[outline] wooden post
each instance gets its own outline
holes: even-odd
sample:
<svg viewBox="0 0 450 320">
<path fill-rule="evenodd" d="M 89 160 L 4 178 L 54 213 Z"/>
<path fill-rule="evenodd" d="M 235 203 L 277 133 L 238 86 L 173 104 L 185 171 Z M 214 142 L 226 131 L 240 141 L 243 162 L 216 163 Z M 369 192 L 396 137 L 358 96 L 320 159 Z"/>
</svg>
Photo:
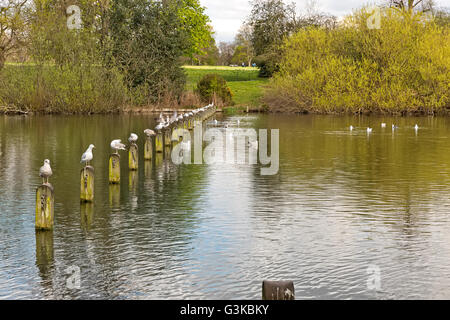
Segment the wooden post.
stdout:
<svg viewBox="0 0 450 320">
<path fill-rule="evenodd" d="M 129 153 L 129 169 L 133 171 L 138 170 L 138 147 L 136 144 L 132 143 L 130 146 Z"/>
<path fill-rule="evenodd" d="M 109 165 L 109 183 L 112 184 L 119 184 L 120 182 L 120 155 L 118 154 L 113 154 L 110 156 Z"/>
<path fill-rule="evenodd" d="M 36 195 L 36 213 L 35 226 L 36 230 L 52 230 L 54 222 L 54 190 L 51 184 L 47 183 L 37 188 Z"/>
<path fill-rule="evenodd" d="M 295 300 L 295 292 L 294 285 L 292 281 L 264 281 L 262 287 L 262 300 Z"/>
<path fill-rule="evenodd" d="M 159 132 L 156 137 L 155 144 L 155 148 L 157 153 L 162 153 L 163 151 L 163 134 L 160 132 Z"/>
<path fill-rule="evenodd" d="M 94 199 L 94 168 L 90 166 L 85 166 L 81 171 L 80 183 L 81 187 L 80 198 L 81 202 L 92 202 Z"/>
<path fill-rule="evenodd" d="M 145 140 L 144 151 L 144 160 L 152 160 L 153 154 L 153 146 L 151 137 L 147 137 L 146 142 Z"/>
</svg>

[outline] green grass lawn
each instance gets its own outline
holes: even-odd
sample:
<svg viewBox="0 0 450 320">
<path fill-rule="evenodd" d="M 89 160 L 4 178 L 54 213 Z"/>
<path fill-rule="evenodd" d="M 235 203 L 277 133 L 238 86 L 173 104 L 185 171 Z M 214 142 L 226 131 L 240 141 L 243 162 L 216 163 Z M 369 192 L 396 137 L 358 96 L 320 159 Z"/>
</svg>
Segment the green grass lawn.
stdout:
<svg viewBox="0 0 450 320">
<path fill-rule="evenodd" d="M 233 94 L 233 100 L 237 106 L 242 106 L 246 105 L 253 106 L 258 106 L 260 103 L 260 99 L 263 94 L 263 86 L 268 83 L 268 79 L 258 77 L 259 72 L 259 68 L 244 67 L 208 66 L 186 66 L 184 67 L 187 77 L 187 90 L 193 90 L 200 79 L 207 74 L 217 74 L 223 77 L 227 82 Z"/>
</svg>

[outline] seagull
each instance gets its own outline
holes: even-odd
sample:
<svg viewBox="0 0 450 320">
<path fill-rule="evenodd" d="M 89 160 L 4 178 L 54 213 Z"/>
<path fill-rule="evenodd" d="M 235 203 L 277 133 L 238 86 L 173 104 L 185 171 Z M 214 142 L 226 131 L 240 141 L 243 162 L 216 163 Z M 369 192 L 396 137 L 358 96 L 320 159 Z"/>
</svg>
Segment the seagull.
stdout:
<svg viewBox="0 0 450 320">
<path fill-rule="evenodd" d="M 349 131 L 353 131 L 354 129 L 355 128 L 351 125 L 349 129 L 351 130 Z"/>
<path fill-rule="evenodd" d="M 50 160 L 46 159 L 45 161 L 44 159 L 44 164 L 40 169 L 39 175 L 42 179 L 43 177 L 43 184 L 47 183 L 48 185 L 48 180 L 51 175 L 52 177 L 52 170 L 50 164 Z"/>
<path fill-rule="evenodd" d="M 118 154 L 118 151 L 121 150 L 126 150 L 125 145 L 121 143 L 121 140 L 119 139 L 117 140 L 113 140 L 111 143 L 111 148 L 114 149 L 116 154 Z"/>
<path fill-rule="evenodd" d="M 382 128 L 386 128 L 387 124 L 386 126 L 386 123 L 382 123 L 381 126 Z"/>
<path fill-rule="evenodd" d="M 369 134 L 373 132 L 373 129 L 371 128 L 367 128 L 367 133 Z"/>
<path fill-rule="evenodd" d="M 147 130 L 144 130 L 144 135 L 145 133 L 147 137 L 157 136 L 156 135 L 156 134 L 153 130 L 149 129 L 145 129 Z"/>
<path fill-rule="evenodd" d="M 158 124 L 155 128 L 155 130 L 160 131 L 164 128 L 164 123 L 162 122 Z"/>
<path fill-rule="evenodd" d="M 81 163 L 85 163 L 86 166 L 89 166 L 89 162 L 92 161 L 93 157 L 93 152 L 92 152 L 95 147 L 93 144 L 91 144 L 86 151 L 82 156 L 80 164 Z"/>
<path fill-rule="evenodd" d="M 215 118 L 214 123 L 214 125 L 217 126 L 218 124 L 218 122 Z"/>
<path fill-rule="evenodd" d="M 393 124 L 392 125 L 392 130 L 394 131 L 399 128 L 399 127 Z"/>
<path fill-rule="evenodd" d="M 415 130 L 418 131 L 419 129 L 419 127 L 417 123 L 415 126 Z"/>
<path fill-rule="evenodd" d="M 138 141 L 138 136 L 136 134 L 132 133 L 131 132 L 129 139 L 128 137 L 128 141 L 132 144 L 136 143 L 137 139 Z"/>
</svg>

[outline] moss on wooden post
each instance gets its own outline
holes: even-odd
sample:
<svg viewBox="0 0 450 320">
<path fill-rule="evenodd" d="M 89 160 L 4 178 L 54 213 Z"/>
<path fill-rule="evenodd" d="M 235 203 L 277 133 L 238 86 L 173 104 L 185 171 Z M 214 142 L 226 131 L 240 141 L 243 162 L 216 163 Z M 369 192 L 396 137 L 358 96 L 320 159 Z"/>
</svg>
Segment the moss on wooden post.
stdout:
<svg viewBox="0 0 450 320">
<path fill-rule="evenodd" d="M 80 179 L 80 184 L 81 188 L 80 195 L 80 201 L 83 202 L 92 202 L 94 199 L 94 168 L 90 166 L 86 166 L 81 170 Z"/>
<path fill-rule="evenodd" d="M 163 134 L 160 132 L 159 132 L 156 137 L 155 142 L 155 148 L 157 153 L 162 153 L 163 151 Z"/>
<path fill-rule="evenodd" d="M 136 144 L 132 143 L 130 146 L 129 153 L 129 169 L 133 171 L 138 170 L 138 147 Z"/>
<path fill-rule="evenodd" d="M 145 141 L 144 148 L 144 160 L 152 160 L 153 154 L 153 146 L 151 137 L 147 137 Z"/>
<path fill-rule="evenodd" d="M 120 182 L 120 155 L 118 154 L 113 154 L 110 156 L 109 163 L 109 183 L 112 184 L 119 184 Z"/>
<path fill-rule="evenodd" d="M 262 287 L 262 300 L 295 300 L 295 292 L 294 285 L 292 281 L 264 281 Z"/>
<path fill-rule="evenodd" d="M 51 184 L 47 183 L 37 188 L 36 195 L 36 211 L 35 226 L 36 230 L 40 230 L 44 231 L 53 229 L 54 219 L 54 190 Z"/>
</svg>

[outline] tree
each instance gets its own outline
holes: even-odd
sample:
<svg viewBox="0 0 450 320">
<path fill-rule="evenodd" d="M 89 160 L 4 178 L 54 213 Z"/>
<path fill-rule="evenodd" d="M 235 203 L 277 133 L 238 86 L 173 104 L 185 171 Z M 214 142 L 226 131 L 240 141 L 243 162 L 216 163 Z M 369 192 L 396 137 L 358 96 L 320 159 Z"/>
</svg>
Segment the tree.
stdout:
<svg viewBox="0 0 450 320">
<path fill-rule="evenodd" d="M 252 10 L 248 21 L 247 22 L 252 29 L 252 34 L 251 39 L 253 46 L 256 55 L 261 55 L 267 53 L 268 50 L 275 45 L 282 43 L 283 39 L 293 31 L 295 30 L 295 17 L 296 17 L 294 4 L 290 5 L 286 5 L 282 0 L 254 0 L 252 3 Z"/>
<path fill-rule="evenodd" d="M 9 56 L 21 49 L 25 42 L 25 28 L 26 22 L 24 13 L 27 7 L 28 0 L 0 0 L 0 70 L 3 68 L 6 60 Z"/>
<path fill-rule="evenodd" d="M 184 54 L 191 59 L 196 55 L 201 55 L 206 53 L 205 48 L 209 48 L 212 40 L 213 40 L 213 31 L 210 25 L 210 19 L 204 12 L 205 8 L 201 6 L 199 0 L 176 0 L 178 8 L 178 17 L 181 23 L 181 28 L 187 35 L 188 46 L 185 49 Z"/>
<path fill-rule="evenodd" d="M 236 49 L 233 58 L 233 62 L 239 64 L 243 62 L 247 63 L 249 67 L 251 66 L 253 59 L 255 55 L 254 50 L 252 43 L 252 29 L 250 25 L 246 23 L 244 23 L 239 30 L 237 34 L 235 39 Z"/>
<path fill-rule="evenodd" d="M 407 12 L 411 15 L 414 11 L 427 12 L 432 11 L 434 7 L 434 0 L 388 0 L 388 4 L 391 8 L 395 8 L 402 11 Z"/>
<path fill-rule="evenodd" d="M 210 42 L 208 47 L 202 49 L 203 53 L 198 55 L 195 55 L 194 58 L 199 64 L 200 65 L 217 65 L 219 62 L 219 50 L 217 46 L 214 38 L 211 38 Z"/>
<path fill-rule="evenodd" d="M 219 62 L 221 65 L 228 66 L 233 63 L 232 62 L 232 61 L 236 46 L 234 42 L 220 42 L 219 45 Z"/>
<path fill-rule="evenodd" d="M 118 65 L 125 79 L 127 86 L 134 92 L 140 92 L 140 99 L 139 104 L 155 103 L 168 96 L 178 96 L 184 88 L 185 78 L 181 65 L 180 57 L 189 50 L 193 53 L 192 47 L 192 39 L 186 32 L 186 21 L 180 20 L 178 3 L 169 1 L 162 3 L 158 1 L 138 0 L 112 0 L 112 4 L 109 24 L 112 47 L 112 58 L 111 65 Z"/>
</svg>

